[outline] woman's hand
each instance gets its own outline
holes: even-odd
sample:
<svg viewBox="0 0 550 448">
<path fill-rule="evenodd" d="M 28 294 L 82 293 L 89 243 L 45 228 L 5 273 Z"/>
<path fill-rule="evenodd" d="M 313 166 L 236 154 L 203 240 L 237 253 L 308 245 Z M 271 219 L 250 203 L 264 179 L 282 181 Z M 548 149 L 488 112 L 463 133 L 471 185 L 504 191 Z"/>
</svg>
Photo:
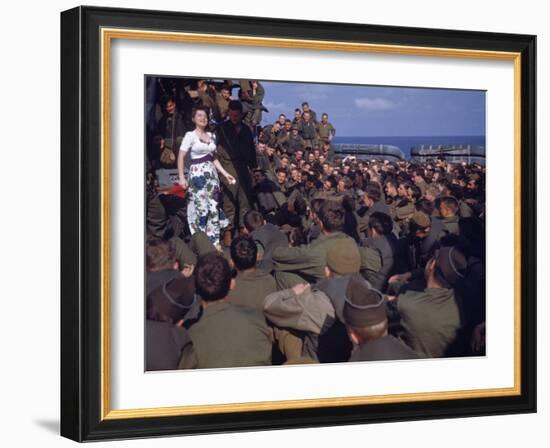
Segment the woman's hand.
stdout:
<svg viewBox="0 0 550 448">
<path fill-rule="evenodd" d="M 184 176 L 180 176 L 178 182 L 181 187 L 185 190 L 188 188 L 188 183 Z"/>
<path fill-rule="evenodd" d="M 236 179 L 230 174 L 226 174 L 225 177 L 228 183 L 231 184 L 231 185 L 236 183 Z"/>
</svg>

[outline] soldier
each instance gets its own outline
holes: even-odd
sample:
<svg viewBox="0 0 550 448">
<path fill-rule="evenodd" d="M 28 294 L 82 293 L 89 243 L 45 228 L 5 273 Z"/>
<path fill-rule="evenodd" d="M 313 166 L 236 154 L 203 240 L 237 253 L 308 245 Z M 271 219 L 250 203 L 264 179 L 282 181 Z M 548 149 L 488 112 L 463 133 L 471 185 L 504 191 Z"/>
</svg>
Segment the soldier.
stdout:
<svg viewBox="0 0 550 448">
<path fill-rule="evenodd" d="M 289 141 L 292 134 L 292 125 L 290 120 L 286 119 L 279 132 L 277 137 L 276 146 L 278 148 L 284 153 L 288 153 Z"/>
<path fill-rule="evenodd" d="M 233 230 L 242 224 L 242 219 L 247 210 L 251 209 L 253 202 L 252 184 L 250 172 L 256 165 L 256 156 L 253 135 L 249 128 L 242 124 L 242 102 L 233 99 L 229 104 L 228 120 L 219 126 L 216 133 L 217 149 L 217 157 L 222 167 L 236 179 L 236 183 L 230 185 L 225 178 L 221 179 L 223 195 L 223 209 L 231 224 L 224 234 L 224 245 L 229 246 Z"/>
<path fill-rule="evenodd" d="M 343 310 L 343 315 L 349 337 L 354 346 L 349 362 L 362 361 L 394 360 L 405 359 L 416 359 L 420 356 L 392 335 L 388 334 L 388 319 L 386 313 L 386 301 L 383 295 L 377 290 L 372 288 L 361 276 L 355 275 L 348 282 Z"/>
<path fill-rule="evenodd" d="M 435 357 L 452 356 L 461 325 L 460 311 L 453 288 L 464 278 L 467 265 L 466 257 L 455 247 L 446 247 L 439 250 L 436 254 L 426 265 L 424 275 L 426 282 L 426 288 L 421 290 L 404 287 L 396 297 L 398 311 L 401 317 L 401 323 L 404 330 L 404 338 L 408 345 L 424 357 Z"/>
<path fill-rule="evenodd" d="M 284 128 L 285 124 L 285 123 L 287 120 L 287 118 L 285 114 L 283 113 L 281 113 L 278 118 L 278 120 L 277 120 L 280 125 L 281 128 Z M 288 121 L 290 121 L 289 119 Z"/>
<path fill-rule="evenodd" d="M 459 221 L 459 217 L 457 215 L 459 208 L 458 201 L 454 197 L 450 196 L 445 196 L 439 200 L 438 208 L 440 217 L 443 223 L 443 232 L 448 234 L 460 235 Z"/>
<path fill-rule="evenodd" d="M 201 318 L 188 329 L 191 338 L 196 358 L 193 367 L 198 368 L 212 368 L 271 365 L 272 337 L 272 331 L 266 324 L 264 316 L 253 308 L 235 305 L 227 300 L 230 289 L 234 285 L 229 264 L 222 254 L 216 253 L 210 253 L 199 259 L 194 273 L 197 292 L 200 296 L 203 310 Z"/>
<path fill-rule="evenodd" d="M 287 237 L 284 233 L 280 231 L 279 227 L 271 223 L 266 222 L 263 216 L 256 210 L 249 210 L 244 218 L 245 233 L 252 237 L 256 243 L 261 249 L 261 259 L 258 264 L 258 267 L 270 271 L 273 269 L 272 255 L 273 251 L 276 247 L 288 247 L 289 242 Z"/>
<path fill-rule="evenodd" d="M 291 133 L 289 136 L 287 150 L 288 154 L 292 156 L 300 149 L 304 147 L 304 141 L 299 132 L 299 127 L 297 124 L 293 124 L 291 129 Z"/>
<path fill-rule="evenodd" d="M 181 276 L 168 280 L 148 295 L 146 305 L 147 309 L 145 359 L 147 371 L 164 370 L 173 370 L 184 367 L 194 357 L 191 340 L 187 331 L 183 328 L 184 320 L 190 314 L 195 302 L 194 298 L 195 287 L 193 278 Z M 186 358 L 181 357 L 186 352 Z"/>
<path fill-rule="evenodd" d="M 316 124 L 313 120 L 310 111 L 303 112 L 303 118 L 301 126 L 301 135 L 304 141 L 304 146 L 307 150 L 307 148 L 313 148 L 317 143 L 317 128 Z"/>
<path fill-rule="evenodd" d="M 319 124 L 318 130 L 319 138 L 322 143 L 327 142 L 331 142 L 336 132 L 336 131 L 332 124 L 328 120 L 328 114 L 323 112 L 321 121 Z"/>
<path fill-rule="evenodd" d="M 243 121 L 245 124 L 249 126 L 254 134 L 257 126 L 261 123 L 262 117 L 262 111 L 264 108 L 262 104 L 265 94 L 265 90 L 259 81 L 255 80 L 240 80 L 240 99 L 246 106 L 246 110 L 243 109 L 245 115 Z"/>
<path fill-rule="evenodd" d="M 301 109 L 297 108 L 296 108 L 294 112 L 294 120 L 293 118 L 292 123 L 293 127 L 295 124 L 298 128 L 299 129 L 301 128 L 302 118 L 302 113 Z"/>
<path fill-rule="evenodd" d="M 354 241 L 342 232 L 345 212 L 342 206 L 334 201 L 325 201 L 319 213 L 319 218 L 321 229 L 321 236 L 308 245 L 291 248 L 276 248 L 273 253 L 275 276 L 279 289 L 286 289 L 304 281 L 313 283 L 324 278 L 325 274 L 324 268 L 326 264 L 326 253 L 333 244 L 338 244 L 343 239 Z"/>
<path fill-rule="evenodd" d="M 228 302 L 242 306 L 250 307 L 256 309 L 260 312 L 263 312 L 263 302 L 266 296 L 277 290 L 275 279 L 266 271 L 256 268 L 258 257 L 258 248 L 254 240 L 248 236 L 239 236 L 232 241 L 230 252 L 232 262 L 237 272 L 235 279 L 235 285 L 230 291 L 227 297 Z"/>
<path fill-rule="evenodd" d="M 221 123 L 227 118 L 229 103 L 231 100 L 230 92 L 231 94 L 231 89 L 230 84 L 224 83 L 220 91 L 216 93 L 216 98 L 215 117 L 217 122 Z"/>
<path fill-rule="evenodd" d="M 424 170 L 420 169 L 416 169 L 413 174 L 414 174 L 413 180 L 416 186 L 420 189 L 422 197 L 423 196 L 424 196 L 428 187 L 428 185 L 425 180 L 424 175 L 425 177 Z"/>
<path fill-rule="evenodd" d="M 439 239 L 442 233 L 443 227 L 442 221 L 438 219 L 433 219 L 427 214 L 421 211 L 417 211 L 411 218 L 409 226 L 409 236 L 408 236 L 410 252 L 410 264 L 411 269 L 424 268 L 428 260 L 432 257 L 435 250 L 439 245 Z"/>
<path fill-rule="evenodd" d="M 317 118 L 315 111 L 311 110 L 309 105 L 308 102 L 303 102 L 302 105 L 302 115 L 308 112 L 310 115 L 312 122 L 316 124 L 318 123 Z"/>
<path fill-rule="evenodd" d="M 375 184 L 370 184 L 366 189 L 363 196 L 363 200 L 364 204 L 367 209 L 363 215 L 359 217 L 358 224 L 360 233 L 365 233 L 367 230 L 370 217 L 373 213 L 378 212 L 384 213 L 391 216 L 390 211 L 388 207 L 385 203 L 381 201 L 381 192 L 379 187 Z"/>
<path fill-rule="evenodd" d="M 177 110 L 175 99 L 172 97 L 165 97 L 162 101 L 164 113 L 158 124 L 158 132 L 160 136 L 160 153 L 158 159 L 163 168 L 172 168 L 176 167 L 177 154 L 182 140 L 187 130 L 183 114 Z"/>
</svg>

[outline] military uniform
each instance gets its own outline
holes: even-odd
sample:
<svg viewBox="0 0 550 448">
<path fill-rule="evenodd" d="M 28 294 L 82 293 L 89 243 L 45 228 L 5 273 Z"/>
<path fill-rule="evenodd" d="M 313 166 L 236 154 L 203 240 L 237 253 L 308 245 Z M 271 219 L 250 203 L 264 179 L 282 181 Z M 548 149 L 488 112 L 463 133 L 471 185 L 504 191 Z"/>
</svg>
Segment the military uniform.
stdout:
<svg viewBox="0 0 550 448">
<path fill-rule="evenodd" d="M 301 135 L 304 142 L 305 147 L 312 147 L 316 146 L 317 142 L 317 127 L 313 120 L 308 121 L 302 120 L 301 127 Z"/>
<path fill-rule="evenodd" d="M 289 137 L 287 148 L 287 151 L 289 155 L 293 155 L 298 149 L 303 149 L 304 147 L 304 141 L 302 137 L 299 134 L 295 136 L 291 134 Z"/>
<path fill-rule="evenodd" d="M 461 323 L 459 309 L 453 289 L 439 288 L 427 288 L 423 291 L 408 290 L 398 295 L 397 305 L 401 320 L 401 324 L 404 330 L 404 340 L 412 349 L 425 357 L 442 357 L 452 355 L 450 351 L 456 340 Z"/>
<path fill-rule="evenodd" d="M 336 131 L 332 124 L 329 122 L 325 123 L 321 122 L 318 127 L 318 135 L 321 142 L 329 142 L 334 135 L 335 135 Z"/>
<path fill-rule="evenodd" d="M 241 99 L 243 103 L 245 115 L 243 121 L 247 125 L 252 129 L 261 123 L 262 117 L 262 102 L 265 95 L 265 90 L 262 85 L 258 82 L 255 94 L 253 91 L 252 83 L 247 80 L 240 80 L 241 94 Z"/>
<path fill-rule="evenodd" d="M 223 199 L 223 209 L 232 226 L 239 226 L 242 222 L 243 216 L 252 206 L 253 202 L 252 187 L 250 175 L 250 170 L 256 167 L 256 155 L 253 136 L 249 128 L 242 123 L 238 132 L 231 121 L 226 121 L 217 128 L 217 149 L 216 156 L 223 168 L 237 180 L 236 184 L 229 184 L 224 176 L 220 180 L 222 185 Z"/>
<path fill-rule="evenodd" d="M 213 303 L 205 309 L 199 320 L 188 329 L 193 344 L 193 348 L 196 355 L 196 368 L 214 368 L 271 365 L 272 341 L 272 331 L 268 326 L 263 315 L 251 308 L 234 305 L 226 301 L 218 303 Z"/>
<path fill-rule="evenodd" d="M 390 216 L 392 215 L 389 208 L 386 204 L 381 201 L 377 201 L 361 216 L 359 217 L 358 222 L 358 229 L 361 234 L 366 232 L 368 228 L 369 219 L 372 214 L 376 212 L 384 213 Z"/>
<path fill-rule="evenodd" d="M 398 339 L 391 335 L 386 335 L 384 337 L 367 342 L 355 348 L 348 362 L 369 361 L 395 360 L 410 359 L 418 359 L 420 356 Z"/>
<path fill-rule="evenodd" d="M 322 235 L 311 243 L 303 246 L 287 248 L 279 247 L 273 251 L 274 275 L 279 289 L 287 289 L 297 284 L 306 282 L 313 283 L 324 278 L 325 274 L 326 258 L 326 253 L 332 244 L 336 244 L 343 239 L 352 239 L 342 232 L 334 232 L 327 235 Z"/>
<path fill-rule="evenodd" d="M 459 216 L 462 218 L 470 218 L 475 216 L 475 214 L 472 208 L 470 205 L 463 201 L 459 201 Z"/>
<path fill-rule="evenodd" d="M 176 167 L 177 161 L 177 156 L 182 141 L 187 129 L 183 114 L 176 110 L 173 114 L 165 114 L 160 120 L 158 126 L 158 134 L 164 141 L 164 147 L 155 159 L 158 159 L 163 168 L 172 168 Z M 165 150 L 173 152 L 173 159 L 168 163 L 168 159 L 160 158 L 161 154 Z"/>
<path fill-rule="evenodd" d="M 228 107 L 231 100 L 230 98 L 228 99 L 224 98 L 220 92 L 216 92 L 215 110 L 215 114 L 216 120 L 220 123 L 224 121 L 227 117 L 228 113 Z"/>
<path fill-rule="evenodd" d="M 278 227 L 270 223 L 267 223 L 250 233 L 250 237 L 253 238 L 257 245 L 260 245 L 263 250 L 263 255 L 258 267 L 271 271 L 273 267 L 272 255 L 275 248 L 279 247 L 288 248 L 288 238 L 284 233 L 280 231 Z"/>
<path fill-rule="evenodd" d="M 188 357 L 192 349 L 192 344 L 188 333 L 185 329 L 166 322 L 162 322 L 150 320 L 146 320 L 146 349 L 146 371 L 171 370 L 177 369 L 184 351 Z"/>
<path fill-rule="evenodd" d="M 393 234 L 388 235 L 381 235 L 375 238 L 368 238 L 364 240 L 362 245 L 367 248 L 376 250 L 380 253 L 381 263 L 381 268 L 376 272 L 370 272 L 367 278 L 372 284 L 374 288 L 384 291 L 387 285 L 387 279 L 395 272 L 395 259 L 398 252 L 398 242 L 396 238 Z"/>
<path fill-rule="evenodd" d="M 276 282 L 272 275 L 261 269 L 250 271 L 238 273 L 235 279 L 236 285 L 228 294 L 227 300 L 236 305 L 245 306 L 257 309 L 259 312 L 263 312 L 263 303 L 266 296 L 277 291 Z"/>
<path fill-rule="evenodd" d="M 457 216 L 451 216 L 453 217 L 442 218 L 438 218 L 442 221 L 443 227 L 443 235 L 448 234 L 460 235 L 459 221 L 459 217 Z"/>
</svg>

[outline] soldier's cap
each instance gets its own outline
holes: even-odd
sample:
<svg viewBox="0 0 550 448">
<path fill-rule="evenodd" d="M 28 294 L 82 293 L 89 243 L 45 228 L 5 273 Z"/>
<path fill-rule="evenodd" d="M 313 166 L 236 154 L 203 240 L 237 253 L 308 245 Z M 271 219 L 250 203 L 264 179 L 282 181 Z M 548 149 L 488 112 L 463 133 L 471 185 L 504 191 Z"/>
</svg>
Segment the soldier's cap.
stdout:
<svg viewBox="0 0 550 448">
<path fill-rule="evenodd" d="M 450 286 L 454 286 L 459 281 L 464 278 L 467 268 L 467 258 L 455 247 L 443 247 L 435 254 L 436 268 L 438 272 Z"/>
<path fill-rule="evenodd" d="M 148 295 L 148 303 L 154 303 L 156 308 L 160 310 L 165 309 L 167 316 L 171 314 L 169 310 L 174 308 L 174 307 L 182 311 L 190 308 L 194 305 L 196 300 L 195 291 L 195 283 L 193 277 L 184 277 L 183 275 L 172 279 L 166 282 Z"/>
<path fill-rule="evenodd" d="M 370 287 L 369 283 L 359 274 L 355 274 L 351 278 L 347 286 L 343 312 L 344 322 L 352 327 L 361 328 L 379 324 L 387 319 L 386 312 L 386 300 L 381 292 L 375 289 Z"/>
<path fill-rule="evenodd" d="M 421 230 L 425 229 L 431 225 L 431 219 L 426 213 L 422 212 L 416 211 L 413 215 L 410 221 L 411 225 L 415 227 L 417 228 L 415 229 Z"/>
<path fill-rule="evenodd" d="M 326 264 L 331 271 L 339 275 L 347 275 L 359 272 L 361 259 L 357 244 L 350 238 L 346 238 L 348 239 L 336 240 L 330 245 L 326 255 Z"/>
</svg>

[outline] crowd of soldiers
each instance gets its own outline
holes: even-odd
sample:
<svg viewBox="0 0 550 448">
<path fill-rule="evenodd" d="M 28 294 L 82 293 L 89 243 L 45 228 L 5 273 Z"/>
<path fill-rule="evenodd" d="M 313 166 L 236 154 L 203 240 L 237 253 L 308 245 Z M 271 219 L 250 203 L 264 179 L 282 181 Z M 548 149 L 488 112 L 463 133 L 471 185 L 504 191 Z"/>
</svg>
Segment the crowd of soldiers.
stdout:
<svg viewBox="0 0 550 448">
<path fill-rule="evenodd" d="M 423 163 L 407 160 L 366 160 L 335 155 L 331 141 L 336 132 L 324 112 L 319 119 L 306 102 L 294 111 L 292 119 L 281 113 L 275 122 L 260 128 L 264 90 L 259 81 L 222 82 L 155 79 L 156 88 L 148 90 L 148 111 L 162 111 L 148 135 L 147 273 L 146 370 L 229 367 L 305 363 L 390 360 L 485 355 L 485 167 L 476 164 L 452 163 L 437 158 Z M 185 218 L 185 197 L 159 192 L 155 185 L 155 169 L 174 167 L 170 157 L 161 154 L 178 146 L 177 141 L 189 127 L 185 117 L 197 105 L 209 107 L 212 130 L 233 126 L 226 118 L 229 109 L 238 108 L 242 121 L 254 136 L 252 146 L 240 139 L 218 146 L 220 158 L 233 167 L 242 189 L 242 198 L 226 184 L 221 206 L 228 208 L 231 225 L 223 231 L 222 247 L 215 247 L 201 231 L 190 235 Z M 233 87 L 239 87 L 238 97 L 231 97 Z"/>
</svg>

